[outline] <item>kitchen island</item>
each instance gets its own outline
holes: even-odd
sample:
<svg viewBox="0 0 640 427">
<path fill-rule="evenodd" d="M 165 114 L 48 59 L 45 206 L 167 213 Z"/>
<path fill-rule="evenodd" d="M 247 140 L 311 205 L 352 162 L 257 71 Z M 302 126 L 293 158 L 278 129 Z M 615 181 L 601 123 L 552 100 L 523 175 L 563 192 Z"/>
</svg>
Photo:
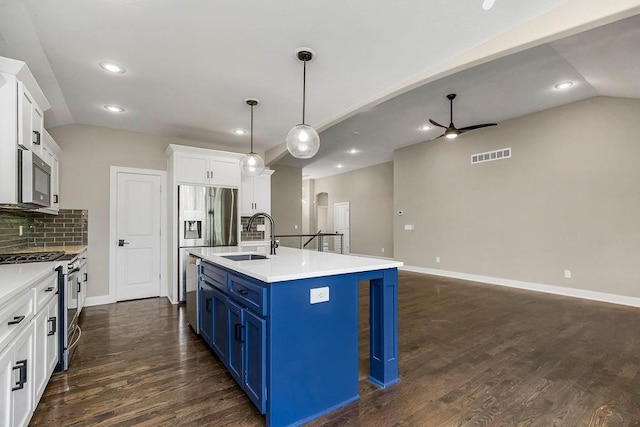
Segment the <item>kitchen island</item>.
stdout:
<svg viewBox="0 0 640 427">
<path fill-rule="evenodd" d="M 358 284 L 363 281 L 370 282 L 370 380 L 382 388 L 398 382 L 397 301 L 397 269 L 402 263 L 389 260 L 334 254 L 280 247 L 275 255 L 267 255 L 267 259 L 235 261 L 224 256 L 248 252 L 238 247 L 193 248 L 189 253 L 200 258 L 198 292 L 200 333 L 260 411 L 265 414 L 268 426 L 300 425 L 359 399 L 358 388 Z"/>
</svg>

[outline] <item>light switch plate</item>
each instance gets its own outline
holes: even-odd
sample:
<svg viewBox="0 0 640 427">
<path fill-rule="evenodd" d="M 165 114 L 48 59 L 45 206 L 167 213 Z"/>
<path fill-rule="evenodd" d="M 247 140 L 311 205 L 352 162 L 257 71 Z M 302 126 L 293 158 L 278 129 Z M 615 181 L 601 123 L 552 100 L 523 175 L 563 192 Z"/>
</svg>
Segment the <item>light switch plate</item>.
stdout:
<svg viewBox="0 0 640 427">
<path fill-rule="evenodd" d="M 258 224 L 257 227 L 257 231 L 265 231 L 266 229 L 266 228 L 265 224 Z"/>
<path fill-rule="evenodd" d="M 404 226 L 404 230 L 407 231 L 411 231 L 415 230 L 415 226 L 412 224 L 405 224 Z"/>
<path fill-rule="evenodd" d="M 310 304 L 314 304 L 329 301 L 329 287 L 320 287 L 322 288 L 318 288 L 310 289 Z"/>
</svg>

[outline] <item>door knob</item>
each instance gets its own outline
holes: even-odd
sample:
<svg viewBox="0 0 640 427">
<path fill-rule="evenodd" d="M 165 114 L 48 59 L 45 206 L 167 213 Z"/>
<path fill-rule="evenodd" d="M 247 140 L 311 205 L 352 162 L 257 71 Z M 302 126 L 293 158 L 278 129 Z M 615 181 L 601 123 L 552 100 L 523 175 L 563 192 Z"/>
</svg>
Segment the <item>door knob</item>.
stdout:
<svg viewBox="0 0 640 427">
<path fill-rule="evenodd" d="M 129 244 L 129 242 L 127 242 L 123 239 L 119 239 L 118 242 L 118 246 L 122 247 L 123 246 L 127 244 Z"/>
</svg>

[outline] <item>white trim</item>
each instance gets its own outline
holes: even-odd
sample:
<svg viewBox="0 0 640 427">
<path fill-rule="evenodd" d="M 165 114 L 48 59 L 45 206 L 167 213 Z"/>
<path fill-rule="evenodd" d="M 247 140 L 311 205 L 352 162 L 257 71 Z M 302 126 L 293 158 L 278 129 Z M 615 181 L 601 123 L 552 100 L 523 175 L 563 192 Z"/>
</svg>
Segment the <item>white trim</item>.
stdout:
<svg viewBox="0 0 640 427">
<path fill-rule="evenodd" d="M 159 176 L 161 180 L 161 210 L 160 267 L 161 276 L 159 297 L 167 296 L 167 241 L 168 236 L 167 229 L 167 172 L 160 170 L 110 166 L 110 204 L 109 227 L 109 270 L 109 293 L 107 296 L 91 297 L 92 301 L 106 301 L 99 304 L 113 303 L 117 301 L 116 292 L 116 247 L 114 243 L 117 239 L 116 232 L 117 192 L 117 187 L 118 173 L 126 173 L 146 175 Z"/>
<path fill-rule="evenodd" d="M 116 303 L 115 299 L 112 299 L 110 295 L 102 295 L 104 296 L 87 297 L 85 303 L 85 307 L 102 305 Z"/>
<path fill-rule="evenodd" d="M 346 255 L 348 255 L 360 257 L 364 257 L 378 259 L 393 261 L 395 261 L 396 260 L 392 257 L 377 256 L 366 254 L 350 253 Z"/>
<path fill-rule="evenodd" d="M 622 295 L 593 291 L 529 282 L 486 276 L 435 269 L 404 265 L 401 270 L 419 273 L 453 278 L 490 284 L 552 294 L 597 301 L 629 306 L 636 307 L 640 307 L 640 298 Z"/>
</svg>

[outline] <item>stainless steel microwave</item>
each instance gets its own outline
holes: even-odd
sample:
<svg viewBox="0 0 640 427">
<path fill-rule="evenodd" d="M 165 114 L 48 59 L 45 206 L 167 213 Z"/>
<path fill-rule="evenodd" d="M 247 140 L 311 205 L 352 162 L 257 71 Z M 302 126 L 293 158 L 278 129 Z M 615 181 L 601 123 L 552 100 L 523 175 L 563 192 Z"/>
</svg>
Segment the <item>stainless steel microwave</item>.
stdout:
<svg viewBox="0 0 640 427">
<path fill-rule="evenodd" d="M 19 150 L 19 186 L 18 191 L 20 204 L 29 207 L 37 208 L 50 206 L 51 192 L 51 167 L 43 160 L 32 151 L 24 150 Z"/>
</svg>

